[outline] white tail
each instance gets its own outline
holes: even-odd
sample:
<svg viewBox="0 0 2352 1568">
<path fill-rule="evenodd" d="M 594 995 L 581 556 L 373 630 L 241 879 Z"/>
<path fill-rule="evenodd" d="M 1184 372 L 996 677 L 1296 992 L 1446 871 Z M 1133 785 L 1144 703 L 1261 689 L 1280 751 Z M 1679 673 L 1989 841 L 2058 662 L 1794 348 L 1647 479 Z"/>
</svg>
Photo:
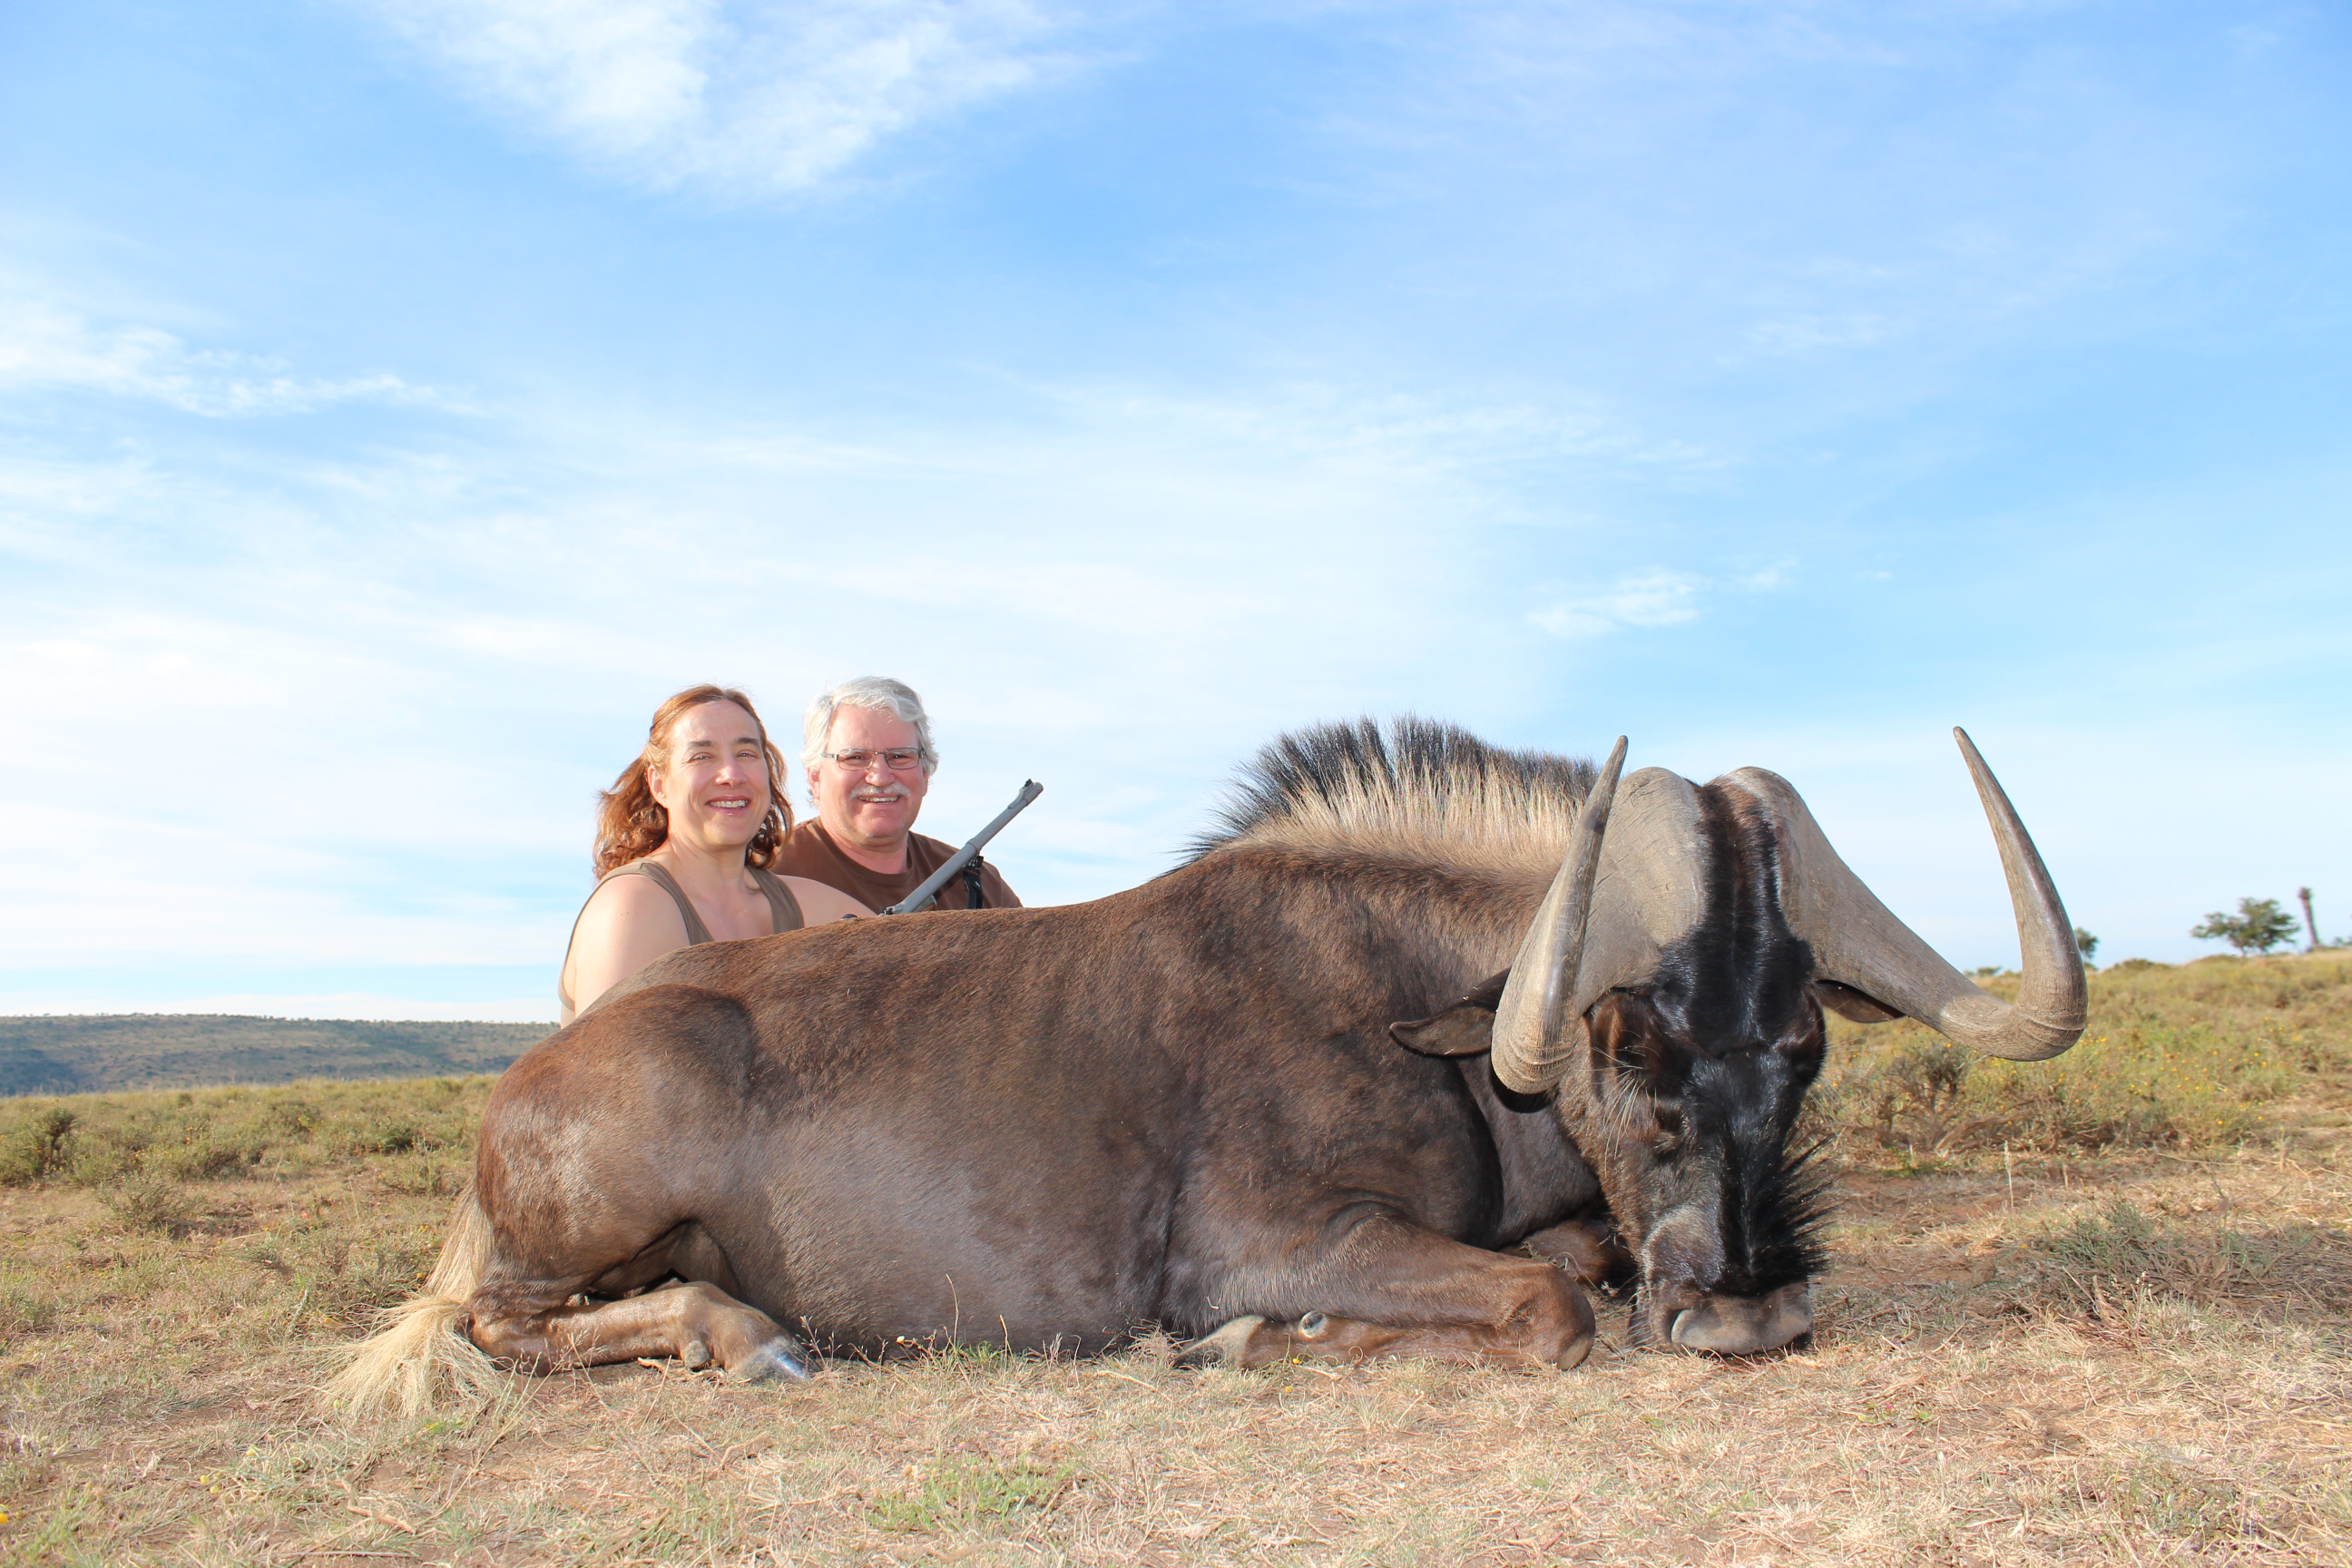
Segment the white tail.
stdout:
<svg viewBox="0 0 2352 1568">
<path fill-rule="evenodd" d="M 397 1412 L 409 1417 L 446 1402 L 477 1398 L 495 1391 L 501 1382 L 494 1364 L 463 1332 L 459 1322 L 475 1291 L 492 1243 L 489 1226 L 468 1184 L 453 1208 L 449 1232 L 423 1293 L 381 1315 L 376 1331 L 350 1350 L 346 1365 L 326 1384 L 323 1392 L 331 1404 L 354 1415 Z"/>
</svg>

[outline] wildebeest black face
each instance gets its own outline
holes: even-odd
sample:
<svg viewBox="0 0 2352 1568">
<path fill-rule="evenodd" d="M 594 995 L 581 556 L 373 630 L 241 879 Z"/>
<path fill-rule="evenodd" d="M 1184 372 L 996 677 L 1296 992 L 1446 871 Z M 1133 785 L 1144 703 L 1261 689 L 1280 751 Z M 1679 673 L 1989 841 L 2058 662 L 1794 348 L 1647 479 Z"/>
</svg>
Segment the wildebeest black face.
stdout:
<svg viewBox="0 0 2352 1568">
<path fill-rule="evenodd" d="M 1811 1329 L 1809 1280 L 1822 1261 L 1815 1233 L 1822 1215 L 1823 1184 L 1790 1139 L 1807 1091 L 1822 1067 L 1825 1039 L 1822 1011 L 1803 982 L 1801 952 L 1774 955 L 1795 984 L 1751 984 L 1727 994 L 1720 972 L 1705 977 L 1687 963 L 1667 966 L 1649 987 L 1608 993 L 1585 1016 L 1586 1068 L 1559 1084 L 1553 1110 L 1600 1182 L 1618 1240 L 1638 1267 L 1634 1339 L 1725 1353 L 1750 1353 L 1784 1344 Z M 1393 1026 L 1394 1038 L 1423 1053 L 1461 1056 L 1487 1049 L 1503 976 L 1495 977 L 1438 1017 Z"/>
<path fill-rule="evenodd" d="M 1589 1084 L 1563 1088 L 1559 1113 L 1599 1176 L 1622 1243 L 1640 1265 L 1635 1339 L 1728 1353 L 1746 1353 L 1782 1345 L 1811 1329 L 1808 1282 L 1822 1260 L 1814 1235 L 1821 1215 L 1821 1185 L 1790 1140 L 1807 1090 L 1821 1068 L 1824 1037 L 1820 1009 L 1800 986 L 1768 1033 L 1732 1035 L 1696 1028 L 1687 993 L 1611 993 L 1587 1015 L 1592 1074 Z"/>
</svg>

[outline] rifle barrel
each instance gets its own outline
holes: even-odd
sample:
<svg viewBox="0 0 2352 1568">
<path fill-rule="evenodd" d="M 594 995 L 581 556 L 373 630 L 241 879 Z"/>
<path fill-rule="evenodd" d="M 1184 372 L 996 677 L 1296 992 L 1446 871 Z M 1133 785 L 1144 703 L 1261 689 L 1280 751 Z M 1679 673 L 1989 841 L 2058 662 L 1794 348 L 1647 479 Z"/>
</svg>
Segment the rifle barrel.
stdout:
<svg viewBox="0 0 2352 1568">
<path fill-rule="evenodd" d="M 904 900 L 879 911 L 882 915 L 896 915 L 919 910 L 1005 826 L 1043 794 L 1043 785 L 1029 779 L 1003 811 L 962 847 Z"/>
</svg>

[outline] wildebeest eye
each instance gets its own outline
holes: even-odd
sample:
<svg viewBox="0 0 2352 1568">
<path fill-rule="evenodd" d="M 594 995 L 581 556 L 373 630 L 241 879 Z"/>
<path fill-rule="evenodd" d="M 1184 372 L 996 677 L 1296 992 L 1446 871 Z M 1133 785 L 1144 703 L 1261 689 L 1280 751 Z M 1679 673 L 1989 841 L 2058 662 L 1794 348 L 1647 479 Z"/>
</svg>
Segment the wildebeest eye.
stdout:
<svg viewBox="0 0 2352 1568">
<path fill-rule="evenodd" d="M 1671 1101 L 1658 1100 L 1653 1102 L 1652 1110 L 1659 1135 L 1653 1147 L 1654 1155 L 1661 1159 L 1670 1158 L 1679 1149 L 1685 1124 L 1684 1113 L 1680 1106 Z"/>
</svg>

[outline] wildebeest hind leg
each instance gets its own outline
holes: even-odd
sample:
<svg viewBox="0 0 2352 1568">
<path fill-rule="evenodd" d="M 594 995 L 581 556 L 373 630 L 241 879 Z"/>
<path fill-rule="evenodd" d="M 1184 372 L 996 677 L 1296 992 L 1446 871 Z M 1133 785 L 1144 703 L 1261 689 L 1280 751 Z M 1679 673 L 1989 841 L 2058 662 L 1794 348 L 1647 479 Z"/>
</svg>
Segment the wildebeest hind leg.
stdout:
<svg viewBox="0 0 2352 1568">
<path fill-rule="evenodd" d="M 477 1308 L 470 1330 L 472 1340 L 488 1354 L 527 1372 L 547 1373 L 650 1357 L 673 1357 L 695 1368 L 716 1363 L 738 1380 L 756 1382 L 810 1375 L 796 1346 L 773 1320 L 707 1282 L 684 1283 L 625 1300 L 561 1306 L 547 1310 L 499 1313 Z"/>
<path fill-rule="evenodd" d="M 1326 1261 L 1298 1270 L 1247 1303 L 1260 1310 L 1230 1322 L 1187 1350 L 1179 1360 L 1192 1364 L 1222 1360 L 1249 1368 L 1296 1358 L 1355 1363 L 1376 1358 L 1422 1357 L 1453 1361 L 1504 1361 L 1569 1369 L 1580 1363 L 1588 1354 L 1596 1324 L 1590 1304 L 1570 1277 L 1548 1262 L 1511 1258 L 1460 1244 L 1391 1217 L 1360 1224 Z"/>
</svg>

